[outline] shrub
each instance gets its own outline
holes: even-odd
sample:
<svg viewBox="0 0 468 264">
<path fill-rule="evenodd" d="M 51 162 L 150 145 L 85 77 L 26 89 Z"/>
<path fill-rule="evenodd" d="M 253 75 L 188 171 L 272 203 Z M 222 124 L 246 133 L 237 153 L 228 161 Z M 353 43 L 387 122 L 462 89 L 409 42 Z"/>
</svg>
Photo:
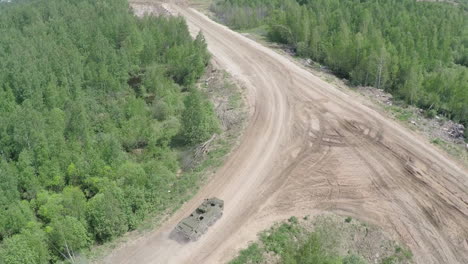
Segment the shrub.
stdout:
<svg viewBox="0 0 468 264">
<path fill-rule="evenodd" d="M 257 243 L 252 243 L 254 244 L 250 244 L 248 248 L 241 251 L 238 257 L 237 257 L 228 264 L 238 264 L 249 263 L 253 264 L 262 263 L 264 259 L 263 257 L 262 250 Z"/>
<path fill-rule="evenodd" d="M 191 89 L 190 94 L 186 98 L 184 102 L 185 106 L 185 109 L 182 115 L 182 138 L 189 144 L 197 144 L 207 140 L 215 133 L 219 131 L 219 125 L 217 119 L 210 102 L 203 98 L 201 93 L 195 89 Z"/>
</svg>

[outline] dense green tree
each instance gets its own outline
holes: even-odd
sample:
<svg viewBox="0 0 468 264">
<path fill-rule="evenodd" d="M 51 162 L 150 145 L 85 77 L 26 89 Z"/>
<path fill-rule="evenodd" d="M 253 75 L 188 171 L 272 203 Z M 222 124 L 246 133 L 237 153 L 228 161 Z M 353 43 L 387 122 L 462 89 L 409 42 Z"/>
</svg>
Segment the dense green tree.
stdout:
<svg viewBox="0 0 468 264">
<path fill-rule="evenodd" d="M 195 144 L 200 143 L 209 139 L 212 135 L 218 131 L 219 127 L 216 117 L 210 103 L 207 100 L 203 99 L 202 94 L 198 90 L 192 89 L 190 95 L 186 97 L 185 102 L 185 109 L 182 115 L 182 125 L 183 123 L 182 134 L 183 138 L 190 144 Z"/>
<path fill-rule="evenodd" d="M 203 73 L 210 57 L 202 34 L 192 39 L 183 18 L 151 17 L 137 18 L 130 12 L 127 0 L 20 0 L 0 4 L 0 210 L 0 263 L 49 263 L 75 258 L 79 251 L 93 244 L 110 240 L 137 226 L 150 213 L 167 209 L 173 202 L 174 196 L 171 189 L 181 197 L 194 185 L 196 177 L 178 178 L 179 164 L 177 151 L 172 144 L 181 134 L 186 99 L 196 92 L 187 93 Z M 197 94 L 198 106 L 189 108 L 193 116 L 199 117 L 190 125 L 203 131 L 202 138 L 214 131 L 215 123 L 212 107 L 201 94 Z"/>
<path fill-rule="evenodd" d="M 78 187 L 68 186 L 63 189 L 62 195 L 62 203 L 64 216 L 65 215 L 71 216 L 79 220 L 85 220 L 86 216 L 86 198 L 83 192 Z"/>
<path fill-rule="evenodd" d="M 45 239 L 45 234 L 36 226 L 32 225 L 22 231 L 22 232 L 4 240 L 4 241 L 0 246 L 0 263 L 9 264 L 49 264 L 50 256 L 46 243 L 44 243 Z"/>
<path fill-rule="evenodd" d="M 34 201 L 37 208 L 37 214 L 43 221 L 47 223 L 51 221 L 56 217 L 63 215 L 64 208 L 62 202 L 62 194 L 58 193 L 52 193 L 45 191 L 41 191 L 43 192 L 38 193 L 35 201 Z"/>
<path fill-rule="evenodd" d="M 0 216 L 0 238 L 6 238 L 18 233 L 26 226 L 31 222 L 34 222 L 35 220 L 34 214 L 29 205 L 28 201 L 16 201 L 16 202 L 9 204 L 6 210 L 4 210 Z"/>
<path fill-rule="evenodd" d="M 0 208 L 5 209 L 11 204 L 15 202 L 19 199 L 18 182 L 16 176 L 18 172 L 13 164 L 10 164 L 5 161 L 0 161 Z"/>
<path fill-rule="evenodd" d="M 110 187 L 109 189 L 94 196 L 88 203 L 87 213 L 89 226 L 98 241 L 108 241 L 122 234 L 128 230 L 128 221 L 126 215 L 126 211 L 123 194 L 121 189 L 117 187 Z"/>
<path fill-rule="evenodd" d="M 250 0 L 217 0 L 211 8 L 222 21 L 234 28 L 246 28 L 267 25 L 267 36 L 273 41 L 289 44 L 300 56 L 309 57 L 328 66 L 341 77 L 348 78 L 355 85 L 369 85 L 393 93 L 396 97 L 431 111 L 437 111 L 456 121 L 460 121 L 468 125 L 468 116 L 466 112 L 468 93 L 466 86 L 467 65 L 468 21 L 466 5 L 458 5 L 411 0 L 393 1 L 380 1 L 376 0 L 360 1 L 336 0 Z M 246 12 L 255 17 L 240 23 Z M 257 14 L 253 11 L 261 8 L 265 11 Z"/>
<path fill-rule="evenodd" d="M 63 258 L 68 259 L 74 262 L 77 256 L 79 250 L 89 247 L 91 243 L 91 239 L 88 233 L 86 228 L 81 221 L 75 218 L 70 216 L 65 217 L 57 218 L 52 221 L 50 225 L 46 227 L 47 236 L 52 249 L 55 253 L 59 253 Z"/>
</svg>

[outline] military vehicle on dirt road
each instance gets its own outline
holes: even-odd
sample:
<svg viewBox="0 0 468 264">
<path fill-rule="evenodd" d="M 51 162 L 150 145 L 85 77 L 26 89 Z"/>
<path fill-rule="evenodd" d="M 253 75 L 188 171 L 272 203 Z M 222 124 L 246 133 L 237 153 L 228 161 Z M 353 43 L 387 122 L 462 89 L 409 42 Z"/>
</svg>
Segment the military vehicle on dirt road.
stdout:
<svg viewBox="0 0 468 264">
<path fill-rule="evenodd" d="M 217 198 L 211 198 L 209 199 L 205 199 L 203 203 L 189 216 L 184 219 L 176 226 L 175 230 L 186 239 L 190 241 L 196 241 L 207 231 L 208 227 L 215 223 L 222 215 L 223 213 L 224 202 Z"/>
</svg>

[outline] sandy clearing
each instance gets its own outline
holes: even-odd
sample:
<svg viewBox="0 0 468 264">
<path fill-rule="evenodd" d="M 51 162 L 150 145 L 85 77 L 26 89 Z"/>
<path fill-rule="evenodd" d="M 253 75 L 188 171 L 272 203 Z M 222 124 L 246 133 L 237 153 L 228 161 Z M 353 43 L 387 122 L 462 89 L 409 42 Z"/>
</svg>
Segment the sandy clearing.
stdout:
<svg viewBox="0 0 468 264">
<path fill-rule="evenodd" d="M 417 263 L 468 263 L 468 172 L 419 136 L 362 103 L 362 98 L 339 90 L 299 66 L 285 57 L 211 20 L 193 9 L 172 5 L 166 8 L 185 17 L 193 35 L 201 29 L 216 62 L 247 86 L 251 117 L 240 145 L 209 183 L 160 228 L 137 240 L 128 243 L 105 258 L 104 263 L 220 263 L 228 261 L 260 231 L 274 222 L 292 216 L 311 215 L 326 212 L 342 213 L 379 225 L 394 238 L 406 243 L 413 252 Z M 181 244 L 168 238 L 169 234 L 178 221 L 188 215 L 205 197 L 216 196 L 226 201 L 224 216 L 196 243 Z"/>
</svg>

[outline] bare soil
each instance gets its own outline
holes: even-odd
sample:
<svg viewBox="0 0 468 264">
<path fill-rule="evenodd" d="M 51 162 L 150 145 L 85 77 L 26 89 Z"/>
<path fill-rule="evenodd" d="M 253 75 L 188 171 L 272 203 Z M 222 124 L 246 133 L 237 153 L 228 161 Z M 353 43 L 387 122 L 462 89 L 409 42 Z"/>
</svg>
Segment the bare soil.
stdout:
<svg viewBox="0 0 468 264">
<path fill-rule="evenodd" d="M 313 215 L 329 212 L 351 216 L 379 226 L 393 238 L 407 245 L 413 251 L 415 263 L 468 263 L 468 170 L 441 151 L 427 143 L 425 139 L 369 106 L 363 97 L 337 88 L 312 74 L 289 59 L 211 20 L 195 10 L 175 5 L 165 5 L 165 10 L 185 16 L 193 35 L 202 30 L 215 61 L 246 86 L 250 111 L 250 122 L 246 128 L 240 144 L 224 165 L 193 199 L 188 202 L 158 229 L 117 249 L 102 262 L 107 263 L 221 263 L 229 261 L 242 248 L 255 238 L 258 232 L 291 215 Z M 217 196 L 225 201 L 224 215 L 198 242 L 181 244 L 169 238 L 170 233 L 178 222 L 198 206 L 205 197 Z"/>
</svg>

